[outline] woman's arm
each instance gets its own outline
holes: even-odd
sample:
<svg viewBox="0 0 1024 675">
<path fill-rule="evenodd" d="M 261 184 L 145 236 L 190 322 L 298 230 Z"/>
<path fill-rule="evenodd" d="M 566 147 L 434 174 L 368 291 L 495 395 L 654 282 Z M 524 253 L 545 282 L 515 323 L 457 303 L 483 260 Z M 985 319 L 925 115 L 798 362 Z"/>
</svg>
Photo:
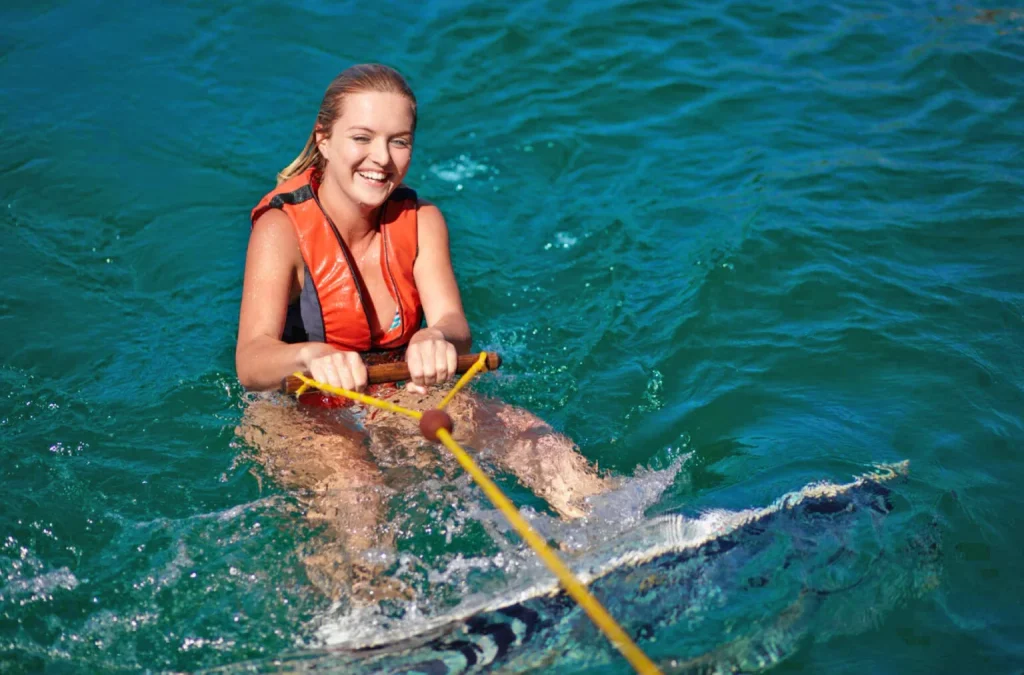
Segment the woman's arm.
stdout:
<svg viewBox="0 0 1024 675">
<path fill-rule="evenodd" d="M 447 225 L 439 209 L 430 203 L 420 202 L 418 216 L 418 253 L 414 268 L 414 276 L 428 326 L 415 334 L 410 341 L 406 356 L 412 380 L 417 385 L 432 384 L 443 381 L 454 375 L 457 354 L 470 352 L 472 340 L 451 262 Z"/>
<path fill-rule="evenodd" d="M 471 336 L 451 262 L 448 230 L 444 217 L 436 206 L 427 202 L 421 202 L 418 215 L 418 254 L 414 269 L 414 277 L 421 299 L 428 328 L 434 328 L 441 332 L 445 340 L 455 345 L 459 353 L 468 353 L 472 343 Z"/>
<path fill-rule="evenodd" d="M 256 221 L 251 234 L 247 253 L 236 350 L 236 370 L 240 383 L 249 390 L 268 390 L 278 388 L 284 377 L 298 370 L 309 370 L 311 363 L 319 357 L 342 353 L 330 346 L 320 343 L 285 344 L 281 339 L 291 298 L 297 293 L 299 272 L 304 268 L 294 229 L 286 214 L 272 208 Z M 354 369 L 365 368 L 356 354 L 359 365 L 351 364 Z M 340 383 L 344 378 L 338 377 L 338 386 L 345 386 Z M 359 383 L 354 381 L 349 383 L 350 388 Z M 350 357 L 342 357 L 347 364 Z"/>
</svg>

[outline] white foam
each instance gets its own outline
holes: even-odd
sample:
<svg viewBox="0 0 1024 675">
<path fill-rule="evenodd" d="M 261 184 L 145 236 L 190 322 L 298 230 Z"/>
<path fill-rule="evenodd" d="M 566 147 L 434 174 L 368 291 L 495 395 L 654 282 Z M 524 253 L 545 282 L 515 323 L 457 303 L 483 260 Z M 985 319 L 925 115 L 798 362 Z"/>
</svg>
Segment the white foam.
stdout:
<svg viewBox="0 0 1024 675">
<path fill-rule="evenodd" d="M 23 576 L 13 577 L 0 591 L 0 602 L 15 602 L 21 605 L 30 604 L 35 602 L 52 600 L 55 592 L 59 590 L 74 590 L 79 584 L 79 580 L 66 566 L 55 570 L 29 577 Z"/>
<path fill-rule="evenodd" d="M 386 616 L 376 607 L 361 607 L 339 617 L 340 604 L 321 619 L 313 641 L 328 646 L 343 646 L 386 643 L 392 640 L 380 636 L 414 634 L 420 632 L 418 626 L 433 626 L 438 622 L 437 611 L 447 616 L 466 607 L 483 606 L 494 600 L 493 589 L 470 589 L 466 579 L 473 573 L 493 573 L 500 584 L 502 597 L 531 597 L 534 589 L 552 579 L 550 573 L 532 550 L 520 544 L 518 538 L 506 537 L 511 531 L 504 517 L 488 505 L 469 503 L 467 516 L 485 525 L 503 549 L 494 555 L 469 558 L 459 554 L 440 569 L 427 570 L 427 580 L 438 595 L 453 590 L 461 599 L 455 607 L 437 607 L 430 597 L 418 599 L 410 604 L 401 618 Z M 526 507 L 519 512 L 543 538 L 561 542 L 564 553 L 588 548 L 617 537 L 643 520 L 645 510 L 655 503 L 671 484 L 690 455 L 675 458 L 668 468 L 658 471 L 640 467 L 633 477 L 624 479 L 615 489 L 590 500 L 592 509 L 591 516 L 568 522 Z M 399 577 L 418 566 L 409 556 L 401 556 Z"/>
<path fill-rule="evenodd" d="M 544 249 L 549 251 L 553 248 L 570 249 L 578 243 L 578 238 L 566 232 L 555 232 L 555 241 L 545 244 Z"/>
<path fill-rule="evenodd" d="M 837 496 L 871 481 L 885 481 L 907 473 L 908 462 L 879 466 L 879 471 L 861 476 L 847 484 L 815 483 L 781 497 L 767 507 L 746 509 L 738 511 L 710 510 L 695 518 L 673 515 L 657 517 L 617 529 L 623 536 L 609 540 L 567 561 L 581 581 L 588 584 L 622 566 L 639 564 L 670 552 L 697 548 L 775 512 L 792 508 L 808 499 Z M 492 594 L 470 593 L 454 608 L 439 616 L 430 616 L 415 605 L 415 618 L 385 621 L 376 608 L 362 608 L 348 616 L 325 619 L 316 631 L 314 640 L 327 645 L 355 649 L 378 647 L 438 629 L 482 612 L 495 610 L 559 591 L 558 582 L 549 574 L 530 573 L 516 575 L 497 600 Z M 640 505 L 650 498 L 650 494 L 661 494 L 657 489 L 658 482 L 668 486 L 667 477 L 679 469 L 675 467 L 639 477 L 643 489 L 633 491 L 633 500 L 623 499 L 626 504 Z M 457 565 L 465 568 L 467 561 L 460 560 Z M 630 492 L 628 481 L 621 489 Z M 533 514 L 534 525 L 542 520 Z M 590 525 L 584 522 L 579 524 L 584 530 Z M 608 509 L 616 498 L 611 495 Z M 524 557 L 530 554 L 526 551 L 519 551 Z M 448 574 L 454 570 L 449 564 Z"/>
<path fill-rule="evenodd" d="M 442 180 L 451 183 L 459 183 L 490 171 L 490 167 L 473 159 L 467 155 L 463 154 L 454 159 L 432 164 L 428 170 Z"/>
</svg>

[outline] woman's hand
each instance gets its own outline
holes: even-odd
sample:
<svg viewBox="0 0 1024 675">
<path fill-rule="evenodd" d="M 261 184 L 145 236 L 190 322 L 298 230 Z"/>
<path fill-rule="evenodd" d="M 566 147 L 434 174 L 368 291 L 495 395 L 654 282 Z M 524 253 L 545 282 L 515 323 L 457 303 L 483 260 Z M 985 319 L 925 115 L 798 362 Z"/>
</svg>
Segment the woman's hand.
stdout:
<svg viewBox="0 0 1024 675">
<path fill-rule="evenodd" d="M 426 386 L 445 382 L 457 372 L 457 352 L 455 346 L 447 340 L 440 330 L 428 327 L 419 331 L 411 338 L 406 351 L 406 357 L 411 379 L 408 389 L 421 394 L 426 393 Z"/>
<path fill-rule="evenodd" d="M 359 353 L 350 351 L 341 351 L 324 344 L 310 344 L 310 349 L 303 359 L 313 379 L 323 383 L 353 391 L 363 391 L 367 384 L 367 369 Z"/>
</svg>

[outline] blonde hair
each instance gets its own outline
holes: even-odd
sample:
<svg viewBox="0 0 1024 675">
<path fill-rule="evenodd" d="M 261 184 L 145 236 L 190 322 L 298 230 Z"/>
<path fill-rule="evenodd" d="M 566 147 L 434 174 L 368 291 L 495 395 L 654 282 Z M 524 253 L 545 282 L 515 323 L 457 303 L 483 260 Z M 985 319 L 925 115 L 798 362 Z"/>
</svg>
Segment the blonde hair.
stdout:
<svg viewBox="0 0 1024 675">
<path fill-rule="evenodd" d="M 334 78 L 326 90 L 312 131 L 301 153 L 276 176 L 279 184 L 302 173 L 311 167 L 315 167 L 319 171 L 323 171 L 326 162 L 318 147 L 316 135 L 318 131 L 329 135 L 333 125 L 342 113 L 342 104 L 346 95 L 370 91 L 376 92 L 400 94 L 409 99 L 412 109 L 414 131 L 416 124 L 416 99 L 411 89 L 405 80 L 395 69 L 379 64 L 359 64 L 348 68 Z"/>
</svg>

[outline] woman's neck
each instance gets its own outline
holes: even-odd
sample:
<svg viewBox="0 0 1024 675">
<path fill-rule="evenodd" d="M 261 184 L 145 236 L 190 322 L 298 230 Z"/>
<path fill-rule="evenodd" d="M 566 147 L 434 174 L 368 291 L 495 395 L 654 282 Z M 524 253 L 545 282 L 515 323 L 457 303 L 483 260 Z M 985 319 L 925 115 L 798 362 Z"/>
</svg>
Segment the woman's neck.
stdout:
<svg viewBox="0 0 1024 675">
<path fill-rule="evenodd" d="M 337 185 L 325 178 L 319 187 L 317 195 L 321 206 L 334 224 L 346 244 L 350 249 L 355 244 L 374 234 L 377 228 L 379 208 L 367 210 L 360 205 L 354 203 L 341 192 Z"/>
</svg>

